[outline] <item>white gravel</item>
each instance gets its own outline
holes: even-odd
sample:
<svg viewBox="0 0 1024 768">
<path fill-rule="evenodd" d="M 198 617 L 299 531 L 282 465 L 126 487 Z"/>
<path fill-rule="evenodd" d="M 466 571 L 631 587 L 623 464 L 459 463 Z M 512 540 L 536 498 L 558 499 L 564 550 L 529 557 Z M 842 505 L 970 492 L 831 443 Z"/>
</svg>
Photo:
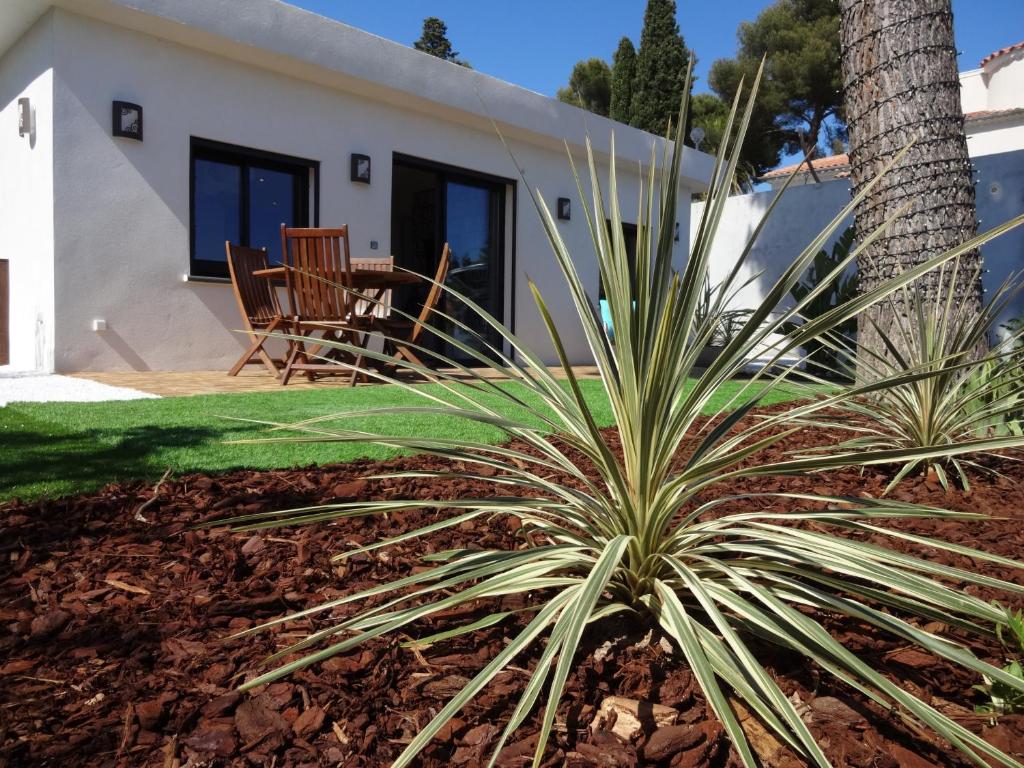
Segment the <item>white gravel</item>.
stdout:
<svg viewBox="0 0 1024 768">
<path fill-rule="evenodd" d="M 15 402 L 89 402 L 112 401 L 158 398 L 156 395 L 133 389 L 112 386 L 86 379 L 57 375 L 21 374 L 0 374 L 0 407 Z"/>
</svg>

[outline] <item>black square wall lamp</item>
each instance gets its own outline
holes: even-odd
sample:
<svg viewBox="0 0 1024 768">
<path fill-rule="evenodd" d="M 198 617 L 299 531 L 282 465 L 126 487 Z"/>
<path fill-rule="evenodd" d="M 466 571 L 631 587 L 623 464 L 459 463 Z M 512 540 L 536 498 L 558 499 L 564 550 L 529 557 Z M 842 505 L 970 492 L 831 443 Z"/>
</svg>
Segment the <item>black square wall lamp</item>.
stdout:
<svg viewBox="0 0 1024 768">
<path fill-rule="evenodd" d="M 371 157 L 361 154 L 351 154 L 351 181 L 354 182 L 369 184 L 371 180 Z"/>
<path fill-rule="evenodd" d="M 112 136 L 121 137 L 143 141 L 143 108 L 139 105 L 121 101 L 112 101 Z"/>
<path fill-rule="evenodd" d="M 571 219 L 571 202 L 569 198 L 561 197 L 557 199 L 557 218 L 560 220 L 565 220 L 567 221 Z"/>
</svg>

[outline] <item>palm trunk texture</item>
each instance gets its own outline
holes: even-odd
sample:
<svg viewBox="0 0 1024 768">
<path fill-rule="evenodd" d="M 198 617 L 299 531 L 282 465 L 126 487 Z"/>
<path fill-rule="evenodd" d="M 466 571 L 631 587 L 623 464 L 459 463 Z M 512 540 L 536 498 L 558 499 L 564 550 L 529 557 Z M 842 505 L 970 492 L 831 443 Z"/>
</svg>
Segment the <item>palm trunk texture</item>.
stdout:
<svg viewBox="0 0 1024 768">
<path fill-rule="evenodd" d="M 855 229 L 860 240 L 908 203 L 911 208 L 857 260 L 862 291 L 871 289 L 904 267 L 923 261 L 977 234 L 974 182 L 965 136 L 950 0 L 839 0 L 842 71 L 845 106 L 849 129 L 851 180 L 854 193 L 875 178 L 889 161 L 913 140 L 915 144 L 855 210 Z M 881 351 L 882 345 L 872 319 L 897 341 L 900 333 L 893 333 L 894 312 L 902 310 L 898 301 L 888 305 L 880 305 L 858 319 L 858 341 L 861 346 Z M 981 311 L 980 251 L 963 256 L 958 276 L 958 302 L 971 302 Z M 925 297 L 938 296 L 938 274 L 923 277 Z M 860 365 L 857 377 L 863 380 L 872 376 Z"/>
</svg>

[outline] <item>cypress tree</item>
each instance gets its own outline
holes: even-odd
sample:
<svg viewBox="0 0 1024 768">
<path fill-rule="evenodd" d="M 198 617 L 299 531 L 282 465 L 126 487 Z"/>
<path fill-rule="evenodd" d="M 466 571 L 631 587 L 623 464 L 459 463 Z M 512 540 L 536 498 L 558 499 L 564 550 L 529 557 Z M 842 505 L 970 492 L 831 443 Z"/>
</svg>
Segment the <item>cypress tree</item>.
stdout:
<svg viewBox="0 0 1024 768">
<path fill-rule="evenodd" d="M 415 49 L 439 58 L 468 67 L 470 66 L 467 62 L 459 58 L 458 52 L 454 50 L 452 44 L 447 36 L 447 26 L 444 21 L 436 17 L 428 17 L 424 19 L 421 37 L 412 44 Z"/>
<path fill-rule="evenodd" d="M 648 0 L 644 17 L 644 22 L 636 65 L 636 77 L 632 92 L 630 124 L 658 135 L 664 134 L 669 121 L 677 116 L 682 92 L 689 53 L 680 34 L 676 18 L 676 3 L 672 0 Z"/>
<path fill-rule="evenodd" d="M 636 52 L 633 44 L 629 37 L 624 36 L 620 41 L 618 48 L 613 57 L 610 111 L 609 116 L 616 121 L 629 124 L 631 117 L 633 87 L 636 76 Z"/>
</svg>

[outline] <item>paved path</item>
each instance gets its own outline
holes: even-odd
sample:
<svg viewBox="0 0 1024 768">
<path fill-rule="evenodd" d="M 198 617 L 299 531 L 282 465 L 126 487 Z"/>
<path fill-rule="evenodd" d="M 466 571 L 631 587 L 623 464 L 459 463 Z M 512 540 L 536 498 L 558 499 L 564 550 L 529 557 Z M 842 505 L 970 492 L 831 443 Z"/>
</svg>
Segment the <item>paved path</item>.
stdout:
<svg viewBox="0 0 1024 768">
<path fill-rule="evenodd" d="M 69 374 L 73 377 L 114 386 L 131 388 L 161 396 L 254 392 L 279 392 L 313 388 L 348 387 L 347 377 L 326 377 L 310 382 L 300 375 L 294 376 L 287 386 L 283 387 L 266 372 L 254 369 L 244 371 L 235 377 L 230 377 L 223 371 L 162 371 L 84 372 Z M 577 366 L 574 371 L 578 378 L 597 378 L 597 370 L 592 366 Z M 491 378 L 500 378 L 490 370 L 481 369 L 481 373 Z M 555 376 L 562 378 L 561 369 L 551 369 Z M 363 384 L 359 386 L 374 386 Z"/>
</svg>

